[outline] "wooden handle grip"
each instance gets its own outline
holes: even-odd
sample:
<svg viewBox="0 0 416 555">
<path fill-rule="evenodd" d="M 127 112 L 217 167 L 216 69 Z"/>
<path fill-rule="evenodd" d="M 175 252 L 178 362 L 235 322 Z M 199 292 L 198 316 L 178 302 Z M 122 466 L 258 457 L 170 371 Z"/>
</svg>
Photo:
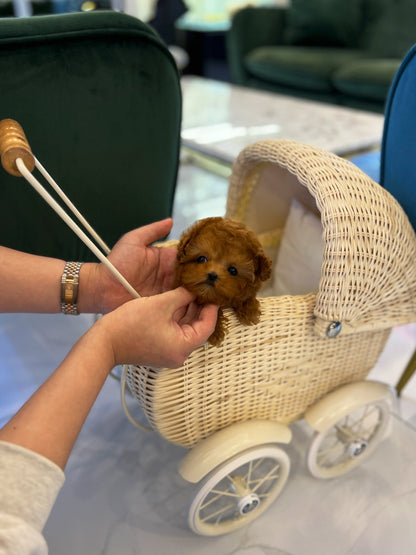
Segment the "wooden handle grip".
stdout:
<svg viewBox="0 0 416 555">
<path fill-rule="evenodd" d="M 13 176 L 21 176 L 21 174 L 17 168 L 16 163 L 16 158 L 21 158 L 30 172 L 32 172 L 35 166 L 35 160 L 24 132 L 19 123 L 11 119 L 5 119 L 0 122 L 0 148 L 1 162 L 4 169 Z"/>
</svg>

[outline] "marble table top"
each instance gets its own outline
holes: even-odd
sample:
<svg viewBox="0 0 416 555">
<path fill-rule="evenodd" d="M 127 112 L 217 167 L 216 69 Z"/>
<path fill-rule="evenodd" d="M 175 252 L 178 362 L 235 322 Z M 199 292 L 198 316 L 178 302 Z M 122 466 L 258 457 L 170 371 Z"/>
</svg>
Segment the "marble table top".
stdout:
<svg viewBox="0 0 416 555">
<path fill-rule="evenodd" d="M 370 149 L 379 145 L 381 140 L 384 119 L 382 115 L 251 89 L 240 87 L 227 83 L 194 76 L 183 76 L 181 80 L 183 95 L 183 108 L 182 141 L 184 146 L 227 163 L 232 163 L 244 147 L 259 140 L 281 138 L 294 140 L 319 147 L 342 156 Z"/>
</svg>

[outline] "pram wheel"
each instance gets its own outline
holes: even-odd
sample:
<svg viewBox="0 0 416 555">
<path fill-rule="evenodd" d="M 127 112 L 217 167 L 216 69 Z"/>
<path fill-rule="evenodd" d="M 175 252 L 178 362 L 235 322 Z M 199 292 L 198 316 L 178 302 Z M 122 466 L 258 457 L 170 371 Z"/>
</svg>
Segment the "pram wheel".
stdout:
<svg viewBox="0 0 416 555">
<path fill-rule="evenodd" d="M 378 400 L 361 406 L 345 415 L 327 430 L 315 433 L 310 445 L 307 457 L 307 465 L 312 475 L 318 478 L 332 478 L 348 472 L 358 465 L 372 453 L 384 435 L 389 417 L 389 403 L 385 400 Z"/>
<path fill-rule="evenodd" d="M 241 527 L 252 521 L 265 511 L 281 492 L 288 477 L 290 466 L 290 460 L 286 453 L 277 446 L 269 445 L 265 445 L 249 449 L 237 455 L 220 465 L 209 474 L 201 484 L 190 507 L 188 519 L 189 525 L 194 532 L 203 535 L 217 535 L 228 533 Z"/>
</svg>

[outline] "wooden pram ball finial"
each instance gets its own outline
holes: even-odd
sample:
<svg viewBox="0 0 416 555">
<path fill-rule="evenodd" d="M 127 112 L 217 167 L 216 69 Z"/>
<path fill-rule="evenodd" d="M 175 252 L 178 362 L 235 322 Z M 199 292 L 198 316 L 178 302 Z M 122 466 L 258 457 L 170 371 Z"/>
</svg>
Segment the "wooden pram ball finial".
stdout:
<svg viewBox="0 0 416 555">
<path fill-rule="evenodd" d="M 24 132 L 19 123 L 11 119 L 5 119 L 0 122 L 0 148 L 1 162 L 4 169 L 13 176 L 22 176 L 16 165 L 16 159 L 21 158 L 29 171 L 32 172 L 35 166 L 35 160 Z"/>
</svg>

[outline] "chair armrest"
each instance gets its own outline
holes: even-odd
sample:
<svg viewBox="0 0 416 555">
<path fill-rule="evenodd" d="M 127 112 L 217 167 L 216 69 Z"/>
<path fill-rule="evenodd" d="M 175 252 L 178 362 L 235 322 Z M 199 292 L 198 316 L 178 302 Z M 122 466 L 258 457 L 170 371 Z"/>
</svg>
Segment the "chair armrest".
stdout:
<svg viewBox="0 0 416 555">
<path fill-rule="evenodd" d="M 287 14 L 287 8 L 283 7 L 249 7 L 236 12 L 232 20 L 230 29 L 227 33 L 226 39 L 227 57 L 233 83 L 243 85 L 246 83 L 248 76 L 244 68 L 243 60 L 246 54 L 255 48 L 268 45 L 283 44 L 283 35 Z"/>
</svg>

